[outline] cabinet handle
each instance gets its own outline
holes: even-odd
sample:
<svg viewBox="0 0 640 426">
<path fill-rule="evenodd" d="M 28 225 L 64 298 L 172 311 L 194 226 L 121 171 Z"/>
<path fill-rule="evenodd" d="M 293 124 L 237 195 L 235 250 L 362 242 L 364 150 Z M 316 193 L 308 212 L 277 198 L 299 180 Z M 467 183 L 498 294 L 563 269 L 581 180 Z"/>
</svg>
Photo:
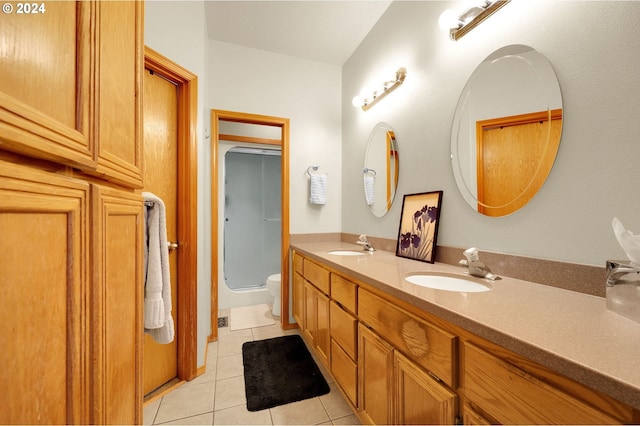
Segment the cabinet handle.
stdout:
<svg viewBox="0 0 640 426">
<path fill-rule="evenodd" d="M 172 251 L 178 249 L 179 245 L 178 242 L 170 242 L 170 240 L 167 244 L 169 251 Z"/>
</svg>

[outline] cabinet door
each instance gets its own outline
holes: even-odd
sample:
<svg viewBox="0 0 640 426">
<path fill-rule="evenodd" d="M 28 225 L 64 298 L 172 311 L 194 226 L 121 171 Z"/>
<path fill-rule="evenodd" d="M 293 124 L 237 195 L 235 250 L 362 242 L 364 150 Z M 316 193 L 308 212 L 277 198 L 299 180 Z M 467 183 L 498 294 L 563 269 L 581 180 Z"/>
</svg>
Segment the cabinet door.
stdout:
<svg viewBox="0 0 640 426">
<path fill-rule="evenodd" d="M 443 425 L 454 424 L 457 416 L 457 395 L 398 352 L 395 352 L 396 400 L 396 424 L 438 424 Z"/>
<path fill-rule="evenodd" d="M 304 319 L 303 321 L 304 327 L 302 331 L 304 335 L 312 346 L 315 347 L 314 339 L 317 317 L 316 311 L 317 309 L 315 299 L 315 288 L 311 283 L 304 281 Z"/>
<path fill-rule="evenodd" d="M 357 408 L 357 365 L 335 340 L 331 339 L 331 367 L 330 369 L 336 381 L 344 391 L 353 406 Z"/>
<path fill-rule="evenodd" d="M 292 293 L 292 298 L 293 316 L 301 330 L 305 329 L 304 321 L 305 317 L 304 310 L 305 301 L 304 296 L 304 278 L 297 272 L 293 272 Z"/>
<path fill-rule="evenodd" d="M 88 261 L 89 189 L 86 183 L 0 161 L 0 300 L 0 381 L 3 391 L 1 399 L 0 424 L 89 424 L 89 351 L 90 343 L 87 302 L 90 293 Z"/>
<path fill-rule="evenodd" d="M 361 324 L 359 326 L 358 357 L 358 399 L 361 418 L 367 423 L 374 424 L 392 424 L 394 420 L 394 393 L 393 370 L 394 365 L 393 348 L 381 339 L 373 332 Z"/>
<path fill-rule="evenodd" d="M 320 360 L 324 362 L 325 366 L 329 367 L 330 345 L 330 303 L 328 297 L 316 289 L 315 295 L 316 311 L 316 327 L 314 337 L 315 346 L 318 352 Z"/>
<path fill-rule="evenodd" d="M 99 1 L 96 6 L 98 27 L 97 27 L 96 114 L 95 157 L 97 164 L 96 174 L 108 180 L 137 189 L 142 187 L 142 154 L 141 150 L 142 130 L 141 123 L 142 111 L 141 107 L 143 56 L 142 31 L 143 1 Z"/>
<path fill-rule="evenodd" d="M 92 424 L 137 424 L 141 422 L 143 392 L 141 375 L 142 359 L 141 355 L 143 332 L 142 312 L 143 283 L 142 279 L 143 263 L 143 201 L 138 195 L 95 185 L 92 193 L 93 264 L 92 330 L 94 334 L 94 357 L 92 388 L 93 400 Z"/>
<path fill-rule="evenodd" d="M 5 7 L 14 7 L 12 13 L 3 13 L 0 29 L 0 67 L 2 74 L 0 81 L 0 148 L 31 156 L 55 161 L 82 169 L 94 168 L 95 163 L 92 157 L 90 113 L 92 101 L 91 92 L 91 43 L 94 31 L 92 24 L 96 5 L 91 2 L 55 1 L 34 3 L 7 3 Z M 34 6 L 37 14 L 23 14 L 27 7 L 31 10 Z"/>
<path fill-rule="evenodd" d="M 620 422 L 607 414 L 603 413 L 591 406 L 529 374 L 515 366 L 481 349 L 466 341 L 464 348 L 464 375 L 465 397 L 499 422 L 505 424 L 615 424 Z"/>
</svg>

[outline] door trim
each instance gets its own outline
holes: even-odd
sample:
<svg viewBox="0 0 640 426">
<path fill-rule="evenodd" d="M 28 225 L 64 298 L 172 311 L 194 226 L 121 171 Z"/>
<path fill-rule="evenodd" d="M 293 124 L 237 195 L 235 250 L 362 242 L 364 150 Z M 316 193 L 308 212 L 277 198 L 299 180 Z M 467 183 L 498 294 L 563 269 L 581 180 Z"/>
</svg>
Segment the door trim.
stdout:
<svg viewBox="0 0 640 426">
<path fill-rule="evenodd" d="M 178 292 L 176 325 L 177 351 L 177 372 L 179 380 L 190 380 L 196 377 L 197 369 L 197 196 L 197 76 L 145 45 L 144 51 L 145 67 L 177 85 L 178 109 L 178 150 L 177 230 L 179 247 L 177 255 L 179 287 Z"/>
<path fill-rule="evenodd" d="M 219 128 L 219 122 L 223 121 L 281 127 L 281 139 L 266 139 L 240 136 L 222 135 L 225 139 L 230 139 L 243 142 L 276 145 L 281 146 L 281 213 L 282 217 L 281 258 L 281 327 L 285 329 L 294 328 L 298 325 L 289 322 L 289 251 L 290 245 L 289 222 L 289 136 L 290 122 L 288 118 L 284 118 L 212 109 L 211 114 L 211 251 L 211 334 L 208 341 L 215 341 L 218 337 L 218 258 L 218 223 L 219 219 L 218 210 L 218 154 L 220 137 Z"/>
</svg>

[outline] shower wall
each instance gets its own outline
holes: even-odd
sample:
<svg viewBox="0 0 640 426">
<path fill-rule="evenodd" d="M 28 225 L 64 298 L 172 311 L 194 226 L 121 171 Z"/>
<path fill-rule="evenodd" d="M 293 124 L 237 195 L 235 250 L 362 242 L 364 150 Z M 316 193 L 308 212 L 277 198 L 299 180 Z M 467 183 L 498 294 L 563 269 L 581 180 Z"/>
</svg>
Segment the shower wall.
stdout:
<svg viewBox="0 0 640 426">
<path fill-rule="evenodd" d="M 224 285 L 219 285 L 219 307 L 224 308 L 274 302 L 265 286 L 267 276 L 280 272 L 281 262 L 280 254 L 281 240 L 281 158 L 278 151 L 251 150 L 234 147 L 223 153 L 224 166 L 223 219 L 223 264 L 221 269 Z"/>
</svg>

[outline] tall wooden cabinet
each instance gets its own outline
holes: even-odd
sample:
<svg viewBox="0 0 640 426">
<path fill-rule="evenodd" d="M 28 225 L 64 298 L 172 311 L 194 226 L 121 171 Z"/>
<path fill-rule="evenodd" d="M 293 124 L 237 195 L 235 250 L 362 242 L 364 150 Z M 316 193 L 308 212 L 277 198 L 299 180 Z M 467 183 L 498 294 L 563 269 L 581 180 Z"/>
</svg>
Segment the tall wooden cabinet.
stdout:
<svg viewBox="0 0 640 426">
<path fill-rule="evenodd" d="M 143 203 L 138 189 L 142 187 L 141 118 L 141 73 L 143 65 L 143 2 L 58 1 L 45 3 L 33 14 L 3 13 L 0 29 L 0 210 L 0 364 L 0 381 L 4 396 L 0 397 L 0 424 L 87 424 L 142 423 L 141 357 L 142 329 L 142 273 Z"/>
</svg>

